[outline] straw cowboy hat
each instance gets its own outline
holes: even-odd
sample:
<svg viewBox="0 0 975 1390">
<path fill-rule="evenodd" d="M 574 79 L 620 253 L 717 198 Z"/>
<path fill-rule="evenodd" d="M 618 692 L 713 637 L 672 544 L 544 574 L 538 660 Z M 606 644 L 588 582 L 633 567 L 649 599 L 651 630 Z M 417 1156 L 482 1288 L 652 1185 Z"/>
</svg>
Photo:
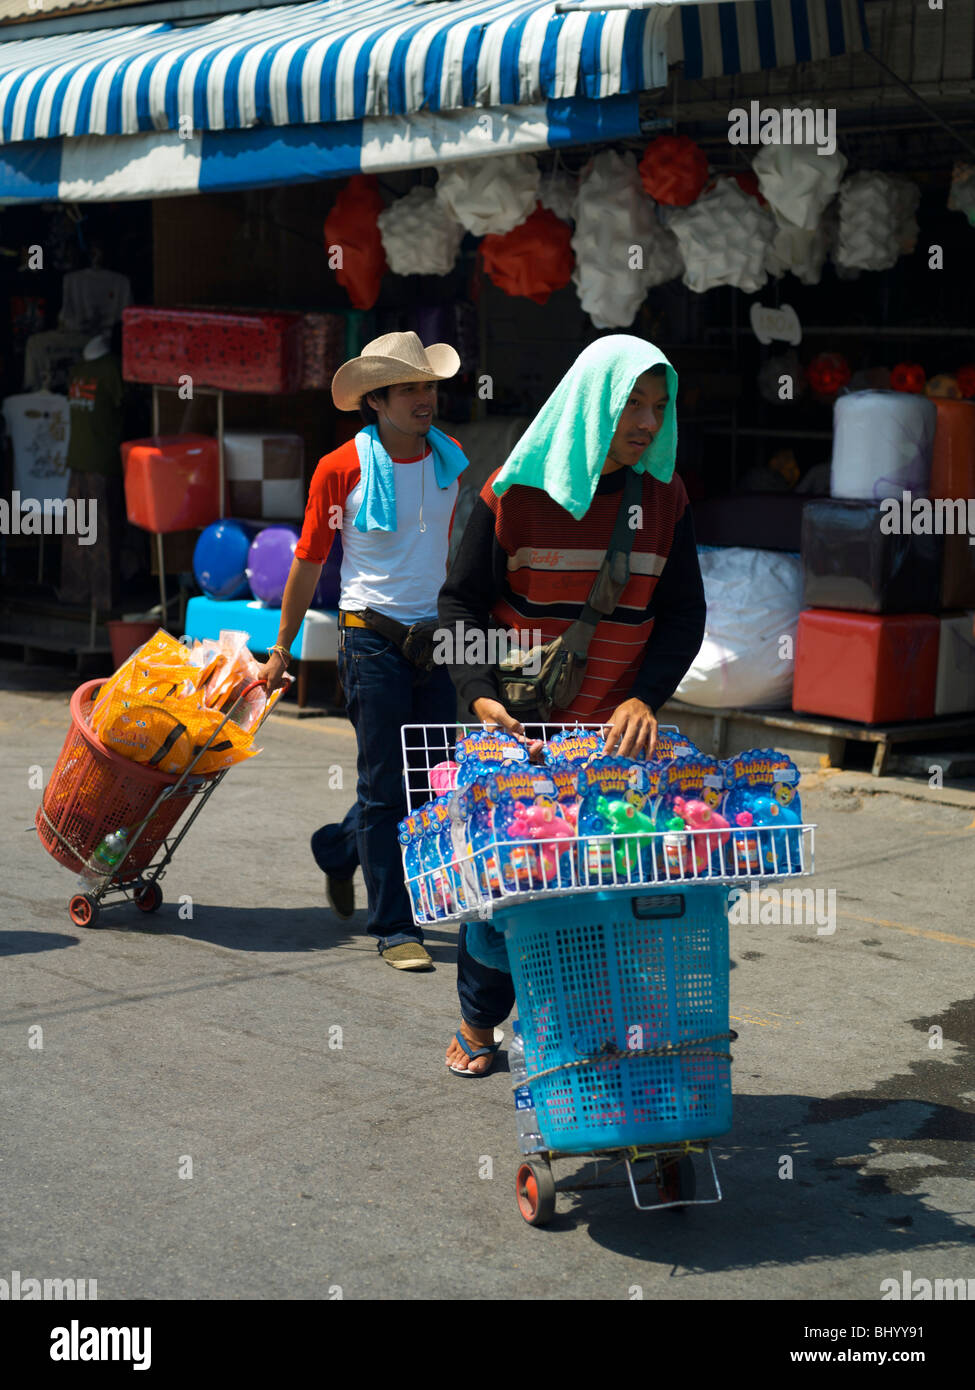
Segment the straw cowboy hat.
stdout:
<svg viewBox="0 0 975 1390">
<path fill-rule="evenodd" d="M 360 356 L 345 363 L 335 374 L 331 387 L 333 400 L 337 408 L 344 411 L 356 411 L 362 397 L 371 391 L 394 384 L 445 380 L 455 375 L 460 369 L 460 357 L 453 347 L 440 342 L 425 349 L 415 332 L 394 332 L 382 336 L 365 345 Z"/>
</svg>

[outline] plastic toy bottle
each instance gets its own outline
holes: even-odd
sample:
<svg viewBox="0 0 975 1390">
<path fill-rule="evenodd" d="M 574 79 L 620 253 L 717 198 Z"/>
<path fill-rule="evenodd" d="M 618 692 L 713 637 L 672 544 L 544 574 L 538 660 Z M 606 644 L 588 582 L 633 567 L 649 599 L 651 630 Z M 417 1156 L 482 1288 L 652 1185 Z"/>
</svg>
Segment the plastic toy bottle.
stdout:
<svg viewBox="0 0 975 1390">
<path fill-rule="evenodd" d="M 516 1088 L 514 1094 L 519 1147 L 523 1155 L 538 1152 L 545 1147 L 538 1129 L 537 1115 L 529 1087 L 524 1084 L 527 1074 L 523 1036 L 519 1019 L 515 1018 L 512 1022 L 513 1033 L 508 1054 L 510 1072 Z"/>
<path fill-rule="evenodd" d="M 128 845 L 128 831 L 124 827 L 104 837 L 91 856 L 89 863 L 85 864 L 79 876 L 78 883 L 79 889 L 84 892 L 93 888 L 109 877 L 126 852 Z"/>
</svg>

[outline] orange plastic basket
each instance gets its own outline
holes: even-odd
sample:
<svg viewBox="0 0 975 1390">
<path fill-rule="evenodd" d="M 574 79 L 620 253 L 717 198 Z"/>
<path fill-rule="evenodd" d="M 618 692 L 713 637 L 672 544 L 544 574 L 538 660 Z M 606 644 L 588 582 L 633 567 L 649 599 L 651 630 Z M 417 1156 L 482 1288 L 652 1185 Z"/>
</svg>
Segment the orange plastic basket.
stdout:
<svg viewBox="0 0 975 1390">
<path fill-rule="evenodd" d="M 90 729 L 87 719 L 102 681 L 96 680 L 83 684 L 70 699 L 72 726 L 44 793 L 35 823 L 42 845 L 60 863 L 78 872 L 107 834 L 125 827 L 131 833 L 150 813 L 161 793 L 180 779 L 133 762 L 104 747 Z M 202 780 L 212 781 L 219 773 L 195 775 L 174 795 L 161 802 L 121 866 L 117 881 L 129 881 L 144 872 L 192 799 Z"/>
</svg>

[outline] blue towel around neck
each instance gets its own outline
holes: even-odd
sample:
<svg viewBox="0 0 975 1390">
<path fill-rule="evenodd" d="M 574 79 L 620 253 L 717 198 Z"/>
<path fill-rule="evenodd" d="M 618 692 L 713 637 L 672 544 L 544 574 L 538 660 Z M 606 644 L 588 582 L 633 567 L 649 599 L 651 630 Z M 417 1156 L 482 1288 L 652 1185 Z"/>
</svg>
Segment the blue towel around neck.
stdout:
<svg viewBox="0 0 975 1390">
<path fill-rule="evenodd" d="M 353 525 L 360 531 L 397 531 L 397 519 L 394 471 L 395 465 L 382 443 L 376 425 L 368 425 L 355 435 L 355 441 L 359 458 L 363 488 L 363 499 Z M 461 448 L 441 430 L 432 426 L 425 439 L 433 454 L 436 483 L 442 489 L 447 489 L 469 463 Z"/>
</svg>

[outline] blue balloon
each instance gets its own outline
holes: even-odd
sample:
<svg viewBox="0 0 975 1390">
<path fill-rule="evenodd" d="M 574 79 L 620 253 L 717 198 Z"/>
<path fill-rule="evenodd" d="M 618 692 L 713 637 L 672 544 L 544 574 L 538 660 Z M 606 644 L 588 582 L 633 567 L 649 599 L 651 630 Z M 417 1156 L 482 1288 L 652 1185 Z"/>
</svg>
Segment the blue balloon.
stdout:
<svg viewBox="0 0 975 1390">
<path fill-rule="evenodd" d="M 210 524 L 202 532 L 196 544 L 193 559 L 193 573 L 203 593 L 215 599 L 232 600 L 249 597 L 251 591 L 246 572 L 249 548 L 260 528 L 257 524 L 233 519 L 225 519 Z"/>
</svg>

